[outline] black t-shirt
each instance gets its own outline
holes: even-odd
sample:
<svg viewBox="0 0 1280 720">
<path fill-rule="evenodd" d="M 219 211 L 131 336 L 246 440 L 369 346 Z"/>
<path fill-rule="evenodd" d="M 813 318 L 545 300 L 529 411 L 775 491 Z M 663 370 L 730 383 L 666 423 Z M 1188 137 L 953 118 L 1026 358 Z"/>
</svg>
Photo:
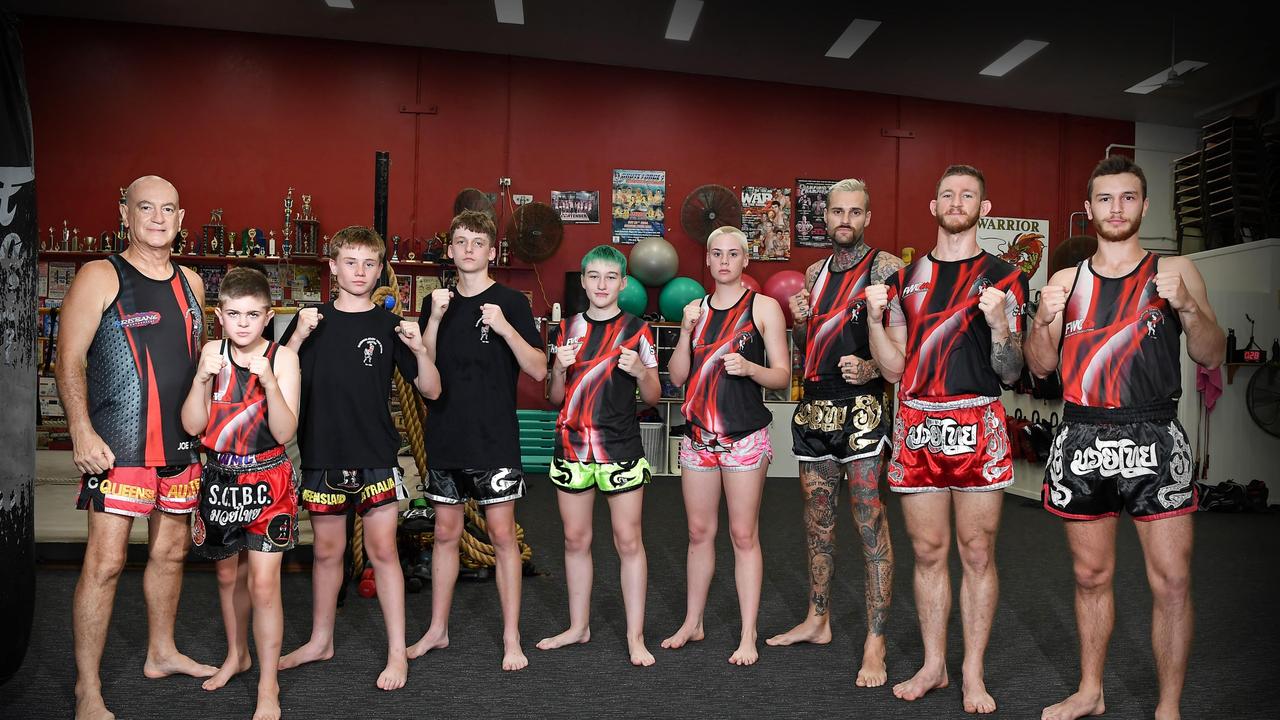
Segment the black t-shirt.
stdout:
<svg viewBox="0 0 1280 720">
<path fill-rule="evenodd" d="M 395 331 L 401 318 L 380 307 L 356 313 L 338 311 L 331 302 L 317 308 L 323 318 L 302 344 L 299 352 L 302 386 L 298 442 L 304 469 L 345 469 L 388 468 L 396 465 L 401 439 L 393 424 L 388 405 L 394 367 L 398 367 L 402 375 L 411 382 L 417 377 L 417 360 Z M 296 316 L 282 335 L 286 344 L 296 328 Z"/>
<path fill-rule="evenodd" d="M 520 369 L 516 357 L 505 340 L 480 322 L 482 304 L 495 304 L 501 307 L 505 318 L 525 341 L 535 348 L 541 347 L 541 339 L 535 327 L 529 302 L 523 293 L 495 283 L 476 296 L 467 297 L 455 292 L 438 328 L 436 364 L 441 377 L 442 391 L 438 400 L 429 401 L 425 431 L 428 466 L 433 469 L 487 469 L 521 468 L 516 411 L 516 389 Z M 419 324 L 425 329 L 430 312 L 429 295 L 422 306 Z"/>
</svg>

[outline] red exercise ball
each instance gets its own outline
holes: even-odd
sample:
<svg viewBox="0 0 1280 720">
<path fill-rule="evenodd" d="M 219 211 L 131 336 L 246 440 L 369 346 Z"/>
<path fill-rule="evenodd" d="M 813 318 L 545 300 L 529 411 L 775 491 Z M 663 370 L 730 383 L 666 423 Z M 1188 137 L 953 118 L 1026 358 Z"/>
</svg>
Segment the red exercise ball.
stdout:
<svg viewBox="0 0 1280 720">
<path fill-rule="evenodd" d="M 801 272 L 790 270 L 776 272 L 766 281 L 763 287 L 763 293 L 775 299 L 780 304 L 788 326 L 792 325 L 793 320 L 789 307 L 789 298 L 804 289 L 805 277 Z"/>
<path fill-rule="evenodd" d="M 741 277 L 741 281 L 744 287 L 758 293 L 762 291 L 759 282 L 751 276 L 745 273 Z"/>
</svg>

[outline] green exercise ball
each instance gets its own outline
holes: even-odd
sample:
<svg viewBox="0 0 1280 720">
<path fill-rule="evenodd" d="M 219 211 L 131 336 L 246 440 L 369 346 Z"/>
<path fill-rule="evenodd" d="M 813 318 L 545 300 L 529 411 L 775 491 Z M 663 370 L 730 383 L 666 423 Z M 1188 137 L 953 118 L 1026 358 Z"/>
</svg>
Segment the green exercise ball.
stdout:
<svg viewBox="0 0 1280 720">
<path fill-rule="evenodd" d="M 664 285 L 659 296 L 659 307 L 665 320 L 672 322 L 680 322 L 683 317 L 683 309 L 689 302 L 702 297 L 706 294 L 701 284 L 692 278 L 680 276 L 671 280 Z"/>
<path fill-rule="evenodd" d="M 618 304 L 622 310 L 638 317 L 643 315 L 647 308 L 649 299 L 644 285 L 633 276 L 627 275 L 626 284 L 619 293 Z"/>
</svg>

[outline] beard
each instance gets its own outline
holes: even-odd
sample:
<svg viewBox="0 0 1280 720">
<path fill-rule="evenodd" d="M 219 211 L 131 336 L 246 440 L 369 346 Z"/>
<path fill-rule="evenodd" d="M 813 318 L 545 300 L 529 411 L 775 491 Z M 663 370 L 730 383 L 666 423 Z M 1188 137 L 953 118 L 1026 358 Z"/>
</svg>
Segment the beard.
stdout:
<svg viewBox="0 0 1280 720">
<path fill-rule="evenodd" d="M 978 223 L 980 215 L 976 213 L 972 215 L 960 216 L 955 216 L 947 215 L 943 212 L 939 212 L 935 214 L 938 224 L 941 228 L 954 235 L 965 232 L 974 227 Z"/>
<path fill-rule="evenodd" d="M 1100 239 L 1110 242 L 1122 242 L 1138 234 L 1142 217 L 1137 218 L 1118 228 L 1113 228 L 1104 221 L 1100 223 L 1095 222 L 1095 228 Z"/>
<path fill-rule="evenodd" d="M 851 247 L 855 246 L 862 241 L 863 233 L 859 232 L 854 232 L 852 227 L 847 226 L 839 226 L 832 230 L 830 236 L 834 245 L 841 247 Z M 850 233 L 850 239 L 847 241 L 841 241 L 836 234 L 841 230 L 848 230 Z"/>
</svg>

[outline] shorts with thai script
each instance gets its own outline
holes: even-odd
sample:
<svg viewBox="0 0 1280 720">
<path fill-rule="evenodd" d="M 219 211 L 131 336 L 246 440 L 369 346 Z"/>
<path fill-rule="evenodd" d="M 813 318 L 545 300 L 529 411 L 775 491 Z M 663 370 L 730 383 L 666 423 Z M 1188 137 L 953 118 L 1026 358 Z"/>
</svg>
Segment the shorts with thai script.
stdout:
<svg viewBox="0 0 1280 720">
<path fill-rule="evenodd" d="M 902 401 L 894 425 L 893 455 L 888 468 L 889 489 L 901 493 L 938 492 L 951 490 L 966 491 L 985 491 L 1002 489 L 1014 481 L 1004 409 L 997 398 L 978 396 L 931 401 L 914 399 Z"/>
<path fill-rule="evenodd" d="M 1122 508 L 1136 520 L 1147 521 L 1190 513 L 1196 510 L 1199 499 L 1192 479 L 1192 454 L 1185 431 L 1176 418 L 1120 423 L 1090 422 L 1069 418 L 1059 426 L 1052 444 L 1045 475 L 1043 506 L 1050 512 L 1068 519 L 1089 520 L 1117 516 Z"/>
</svg>

